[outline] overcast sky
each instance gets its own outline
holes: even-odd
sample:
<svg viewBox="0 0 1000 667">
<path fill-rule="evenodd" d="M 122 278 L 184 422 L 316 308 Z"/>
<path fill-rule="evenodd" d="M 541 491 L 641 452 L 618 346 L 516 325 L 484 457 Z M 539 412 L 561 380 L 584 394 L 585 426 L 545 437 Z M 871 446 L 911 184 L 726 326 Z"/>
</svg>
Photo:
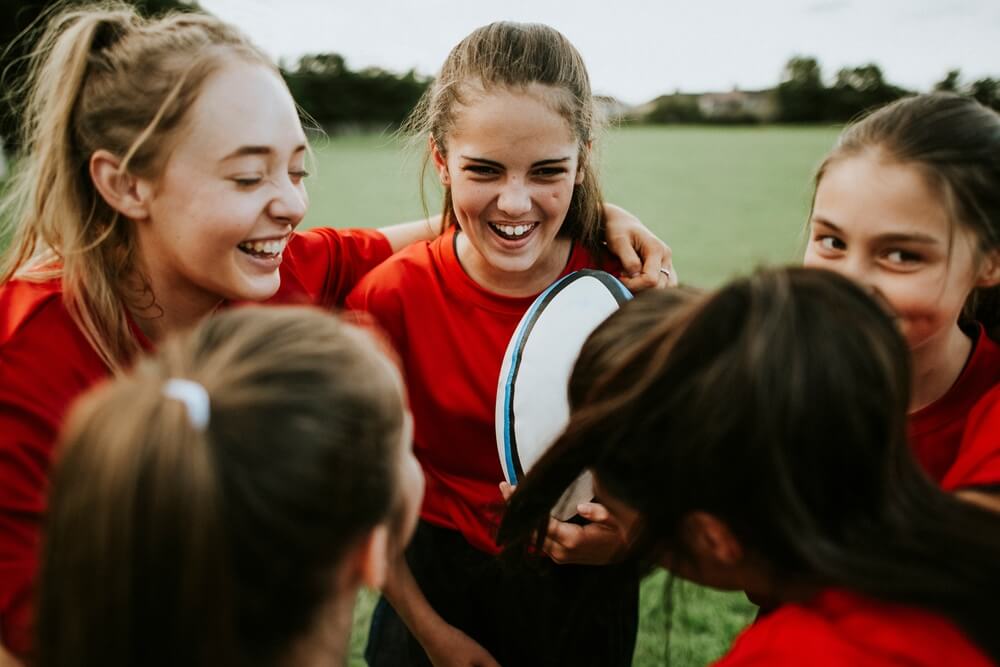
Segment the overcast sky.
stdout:
<svg viewBox="0 0 1000 667">
<path fill-rule="evenodd" d="M 1000 0 L 493 0 L 200 0 L 201 6 L 238 25 L 273 56 L 291 62 L 304 53 L 336 52 L 343 55 L 352 69 L 375 65 L 399 72 L 414 68 L 424 74 L 435 74 L 451 47 L 477 26 L 499 19 L 543 22 L 558 28 L 577 46 L 586 61 L 596 93 L 615 95 L 628 103 L 641 103 L 665 92 L 766 88 L 775 84 L 787 59 L 796 53 L 816 56 L 830 79 L 840 67 L 876 62 L 892 83 L 926 91 L 951 68 L 961 68 L 965 82 L 988 75 L 1000 77 Z"/>
</svg>

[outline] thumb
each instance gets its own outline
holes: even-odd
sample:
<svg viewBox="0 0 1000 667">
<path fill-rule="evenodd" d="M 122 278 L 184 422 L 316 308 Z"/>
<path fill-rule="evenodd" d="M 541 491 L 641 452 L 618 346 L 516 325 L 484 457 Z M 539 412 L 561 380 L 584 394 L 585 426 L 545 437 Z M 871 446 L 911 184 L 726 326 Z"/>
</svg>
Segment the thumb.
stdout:
<svg viewBox="0 0 1000 667">
<path fill-rule="evenodd" d="M 515 487 L 505 481 L 499 482 L 500 491 L 505 501 L 508 501 L 513 494 L 515 489 Z"/>
<path fill-rule="evenodd" d="M 591 502 L 579 504 L 577 508 L 578 514 L 582 517 L 594 523 L 609 524 L 613 521 L 610 513 L 605 506 L 599 503 Z"/>
</svg>

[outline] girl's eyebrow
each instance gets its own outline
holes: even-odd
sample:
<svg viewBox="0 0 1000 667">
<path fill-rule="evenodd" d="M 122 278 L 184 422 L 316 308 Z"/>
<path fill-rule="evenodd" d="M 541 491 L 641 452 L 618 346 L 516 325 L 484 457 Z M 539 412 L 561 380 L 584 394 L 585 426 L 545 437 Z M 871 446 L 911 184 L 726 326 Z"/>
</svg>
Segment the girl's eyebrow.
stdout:
<svg viewBox="0 0 1000 667">
<path fill-rule="evenodd" d="M 568 156 L 567 157 L 547 159 L 538 161 L 532 164 L 532 167 L 544 166 L 562 163 L 569 161 L 572 158 Z M 464 155 L 460 155 L 460 157 L 467 160 L 486 164 L 491 166 L 503 168 L 501 163 L 483 158 Z"/>
<path fill-rule="evenodd" d="M 261 155 L 267 156 L 275 152 L 270 146 L 262 145 L 246 145 L 238 148 L 218 161 L 223 162 L 239 157 Z M 300 144 L 293 150 L 292 154 L 295 155 L 306 150 L 305 144 Z"/>
<path fill-rule="evenodd" d="M 939 239 L 931 235 L 920 233 L 898 232 L 890 232 L 876 236 L 876 240 L 880 242 L 899 243 L 915 243 L 929 245 L 936 245 L 940 243 Z M 813 217 L 811 222 L 826 227 L 838 233 L 843 234 L 843 230 L 835 224 L 827 220 L 820 217 Z"/>
<path fill-rule="evenodd" d="M 561 158 L 556 158 L 543 160 L 533 163 L 532 167 L 544 166 L 563 163 L 568 161 L 572 158 L 568 157 Z"/>
</svg>

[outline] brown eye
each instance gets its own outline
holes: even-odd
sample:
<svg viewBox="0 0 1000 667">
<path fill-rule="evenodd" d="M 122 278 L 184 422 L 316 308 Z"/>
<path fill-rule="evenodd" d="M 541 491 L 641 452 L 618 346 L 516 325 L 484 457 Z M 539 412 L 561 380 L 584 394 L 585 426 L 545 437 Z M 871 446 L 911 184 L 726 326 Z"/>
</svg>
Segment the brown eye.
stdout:
<svg viewBox="0 0 1000 667">
<path fill-rule="evenodd" d="M 835 250 L 843 250 L 847 247 L 841 240 L 833 236 L 825 235 L 817 238 L 817 240 L 823 249 L 832 251 Z"/>
</svg>

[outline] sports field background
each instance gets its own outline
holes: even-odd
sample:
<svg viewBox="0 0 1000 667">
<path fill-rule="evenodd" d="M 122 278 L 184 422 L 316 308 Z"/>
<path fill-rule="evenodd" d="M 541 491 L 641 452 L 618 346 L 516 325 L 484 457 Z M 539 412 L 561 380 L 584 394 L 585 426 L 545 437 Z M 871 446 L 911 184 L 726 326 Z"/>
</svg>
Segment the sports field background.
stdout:
<svg viewBox="0 0 1000 667">
<path fill-rule="evenodd" d="M 762 264 L 795 262 L 802 253 L 813 171 L 836 137 L 837 128 L 801 128 L 635 127 L 610 130 L 599 139 L 601 176 L 607 199 L 632 211 L 673 248 L 675 264 L 683 283 L 709 288 Z M 387 136 L 359 136 L 316 141 L 316 163 L 308 183 L 312 205 L 305 225 L 378 226 L 422 215 L 418 181 L 421 153 Z M 634 663 L 638 667 L 666 664 L 665 651 L 672 666 L 703 665 L 720 656 L 756 611 L 740 593 L 723 594 L 682 583 L 672 587 L 669 621 L 664 602 L 664 573 L 658 572 L 643 583 L 639 636 Z M 365 592 L 356 607 L 350 666 L 359 667 L 374 596 Z M 428 180 L 427 194 L 431 213 L 438 213 L 439 190 Z"/>
</svg>

